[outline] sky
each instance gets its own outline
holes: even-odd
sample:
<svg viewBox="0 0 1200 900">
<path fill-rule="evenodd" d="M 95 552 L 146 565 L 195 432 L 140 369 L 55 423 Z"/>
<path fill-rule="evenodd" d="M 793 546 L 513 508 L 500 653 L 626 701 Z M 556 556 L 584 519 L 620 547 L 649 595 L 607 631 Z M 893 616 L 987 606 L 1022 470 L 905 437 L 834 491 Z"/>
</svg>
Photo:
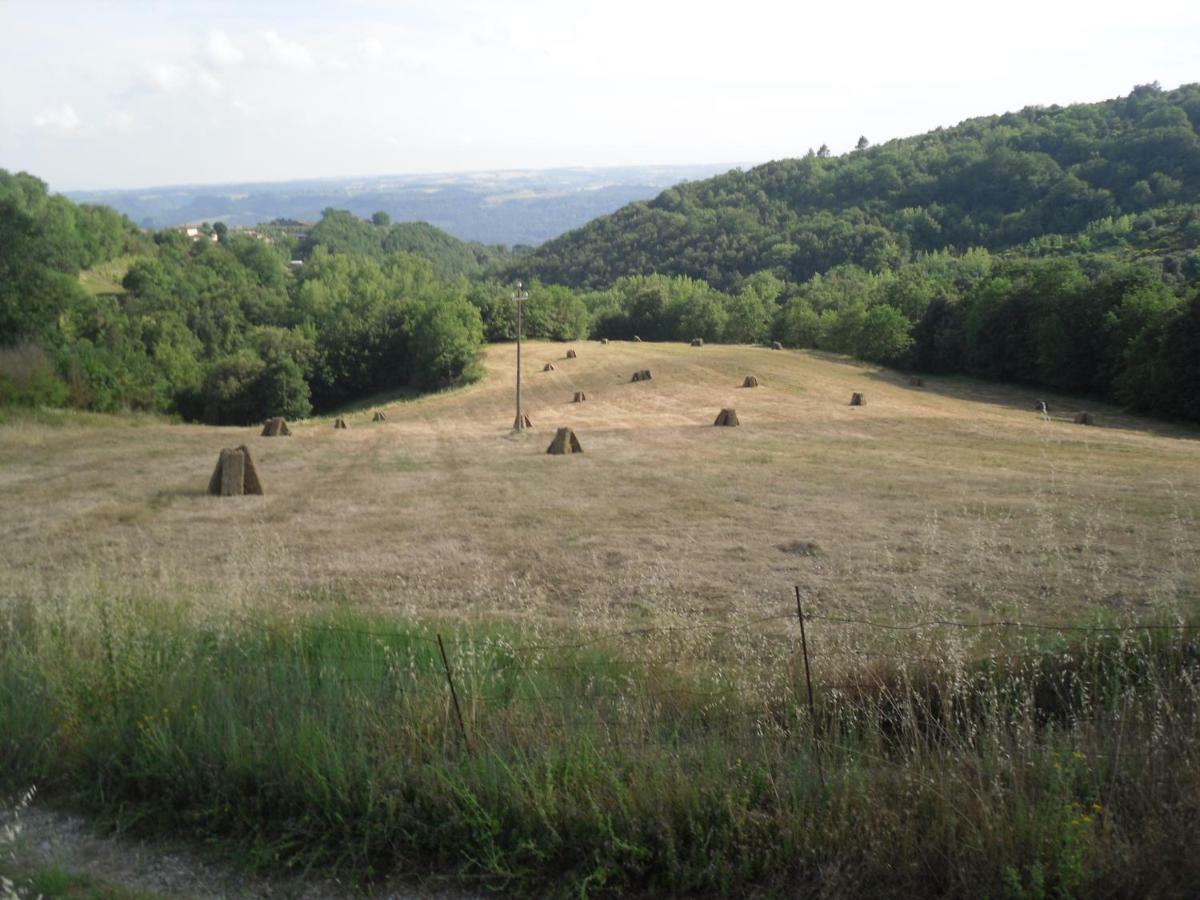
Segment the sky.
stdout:
<svg viewBox="0 0 1200 900">
<path fill-rule="evenodd" d="M 1104 100 L 1156 80 L 1167 88 L 1200 80 L 1200 1 L 1166 0 L 1146 4 L 1009 0 L 1005 3 L 760 0 L 714 3 L 697 0 L 492 0 L 351 0 L 304 2 L 0 0 L 0 169 L 29 171 L 61 190 L 573 166 L 754 162 L 796 156 L 825 143 L 836 153 L 850 149 L 861 134 L 875 143 L 1022 107 Z"/>
</svg>

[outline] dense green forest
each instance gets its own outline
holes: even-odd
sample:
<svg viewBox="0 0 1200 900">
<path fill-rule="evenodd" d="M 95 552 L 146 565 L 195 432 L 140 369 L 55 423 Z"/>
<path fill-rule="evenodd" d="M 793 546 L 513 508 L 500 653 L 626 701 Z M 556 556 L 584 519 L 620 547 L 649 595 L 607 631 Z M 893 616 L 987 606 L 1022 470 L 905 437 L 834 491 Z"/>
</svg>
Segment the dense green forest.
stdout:
<svg viewBox="0 0 1200 900">
<path fill-rule="evenodd" d="M 169 412 L 212 423 L 250 423 L 269 415 L 301 416 L 380 391 L 402 387 L 431 388 L 471 378 L 483 334 L 479 311 L 467 300 L 468 282 L 448 275 L 468 264 L 469 246 L 421 228 L 346 220 L 348 215 L 331 211 L 305 240 L 306 261 L 295 273 L 288 263 L 294 246 L 229 231 L 218 223 L 198 241 L 171 229 L 148 235 L 106 207 L 76 206 L 33 177 L 0 171 L 0 403 L 64 405 L 96 410 L 139 409 Z M 128 265 L 118 291 L 85 291 L 80 270 L 122 260 Z M 427 257 L 405 251 L 409 247 L 426 250 Z"/>
<path fill-rule="evenodd" d="M 567 285 L 582 293 L 595 315 L 596 333 L 661 339 L 780 340 L 788 345 L 846 352 L 864 359 L 934 372 L 961 372 L 1096 394 L 1160 415 L 1200 417 L 1200 84 L 1169 91 L 1147 84 L 1116 100 L 1065 107 L 1031 108 L 872 147 L 864 137 L 853 152 L 834 157 L 825 150 L 668 189 L 650 203 L 636 203 L 496 267 L 496 274 Z"/>
<path fill-rule="evenodd" d="M 1031 108 L 873 147 L 863 138 L 855 151 L 834 158 L 826 150 L 668 189 L 651 203 L 636 203 L 524 255 L 457 240 L 425 223 L 391 223 L 383 212 L 366 219 L 330 208 L 313 227 L 277 221 L 246 233 L 217 223 L 196 242 L 173 230 L 146 233 L 106 207 L 73 204 L 30 175 L 0 172 L 0 403 L 69 405 L 100 410 L 143 407 L 210 422 L 251 422 L 270 414 L 300 416 L 398 387 L 428 388 L 472 379 L 480 342 L 513 339 L 512 280 L 528 283 L 525 335 L 560 340 L 595 337 L 754 342 L 776 340 L 926 372 L 972 374 L 1105 397 L 1139 410 L 1200 421 L 1200 84 L 1167 91 L 1148 84 L 1117 100 L 1059 108 Z M 109 265 L 120 271 L 119 290 L 85 290 L 79 274 Z"/>
</svg>

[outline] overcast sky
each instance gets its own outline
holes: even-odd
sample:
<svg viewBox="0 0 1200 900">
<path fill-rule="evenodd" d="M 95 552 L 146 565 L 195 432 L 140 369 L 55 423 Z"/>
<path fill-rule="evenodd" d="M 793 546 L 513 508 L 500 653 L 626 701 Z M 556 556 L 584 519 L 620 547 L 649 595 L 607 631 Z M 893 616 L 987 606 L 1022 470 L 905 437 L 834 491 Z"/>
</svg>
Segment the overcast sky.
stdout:
<svg viewBox="0 0 1200 900">
<path fill-rule="evenodd" d="M 1135 84 L 1158 80 L 1165 88 L 1200 79 L 1200 1 L 1166 0 L 1147 4 L 1013 0 L 1005 2 L 772 2 L 496 0 L 288 2 L 0 0 L 0 168 L 31 171 L 56 190 L 555 166 L 758 161 L 798 155 L 824 142 L 840 153 L 864 133 L 873 143 L 1028 105 L 1100 100 L 1128 93 Z"/>
</svg>

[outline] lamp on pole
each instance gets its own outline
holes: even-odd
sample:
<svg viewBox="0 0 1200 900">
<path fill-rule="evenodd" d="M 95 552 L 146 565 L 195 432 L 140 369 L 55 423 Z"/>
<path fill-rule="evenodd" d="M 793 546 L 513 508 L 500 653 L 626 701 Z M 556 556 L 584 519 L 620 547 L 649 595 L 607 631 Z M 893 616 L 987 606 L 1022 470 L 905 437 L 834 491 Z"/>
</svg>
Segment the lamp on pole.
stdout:
<svg viewBox="0 0 1200 900">
<path fill-rule="evenodd" d="M 521 407 L 521 348 L 522 326 L 522 303 L 528 299 L 528 295 L 519 280 L 516 284 L 512 299 L 516 307 L 517 319 L 516 340 L 517 344 L 516 365 L 516 416 L 513 428 L 517 432 L 524 432 L 524 418 Z"/>
</svg>

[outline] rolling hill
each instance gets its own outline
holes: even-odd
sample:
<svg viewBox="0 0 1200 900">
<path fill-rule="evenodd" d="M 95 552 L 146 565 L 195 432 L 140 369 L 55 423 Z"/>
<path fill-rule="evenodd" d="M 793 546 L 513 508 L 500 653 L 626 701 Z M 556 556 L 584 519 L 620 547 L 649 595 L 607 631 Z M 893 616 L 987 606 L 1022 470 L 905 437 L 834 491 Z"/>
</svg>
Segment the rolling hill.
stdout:
<svg viewBox="0 0 1200 900">
<path fill-rule="evenodd" d="M 971 119 L 958 125 L 832 157 L 824 151 L 669 188 L 649 202 L 636 202 L 543 245 L 535 253 L 508 266 L 507 272 L 572 286 L 603 290 L 622 276 L 662 273 L 705 279 L 713 286 L 731 290 L 754 272 L 767 271 L 798 283 L 841 264 L 854 263 L 872 271 L 887 270 L 929 252 L 981 247 L 996 251 L 1018 248 L 1033 254 L 1114 249 L 1127 255 L 1167 257 L 1196 274 L 1200 269 L 1196 248 L 1200 225 L 1200 85 L 1191 84 L 1169 91 L 1147 84 L 1116 100 L 1062 107 L 1029 107 L 1017 112 Z"/>
<path fill-rule="evenodd" d="M 849 605 L 890 613 L 901 597 L 962 615 L 1036 601 L 1042 613 L 1074 613 L 1105 596 L 1136 611 L 1152 589 L 1180 600 L 1200 596 L 1193 556 L 1200 548 L 1188 512 L 1200 506 L 1198 435 L 1089 403 L 1095 427 L 1072 425 L 1079 400 L 956 377 L 928 378 L 918 390 L 902 374 L 830 355 L 737 346 L 577 342 L 578 359 L 564 360 L 566 344 L 530 342 L 524 350 L 523 398 L 535 428 L 523 437 L 511 436 L 513 346 L 488 346 L 485 378 L 473 386 L 412 401 L 375 404 L 346 412 L 348 431 L 334 431 L 331 418 L 295 423 L 292 439 L 260 439 L 258 429 L 214 428 L 52 413 L 0 431 L 0 485 L 12 507 L 26 511 L 0 530 L 6 548 L 0 578 L 20 591 L 44 589 L 24 576 L 53 558 L 55 575 L 69 583 L 122 581 L 129 590 L 151 589 L 159 571 L 183 594 L 270 597 L 279 589 L 310 593 L 329 583 L 370 605 L 386 604 L 395 586 L 424 613 L 514 616 L 563 621 L 597 610 L 618 622 L 665 616 L 685 607 L 728 616 L 776 608 L 798 582 L 830 608 Z M 218 501 L 203 494 L 219 449 L 249 444 L 267 489 L 266 497 Z M 574 427 L 585 449 L 583 456 L 547 457 L 545 449 L 557 426 Z M 719 409 L 736 407 L 741 428 L 711 428 Z M 654 380 L 630 384 L 632 371 L 649 367 Z M 1039 397 L 1050 403 L 1050 421 L 1034 412 Z M 866 393 L 866 407 L 849 407 L 851 391 Z M 759 389 L 740 388 L 747 373 L 762 379 Z M 376 409 L 387 411 L 387 423 L 370 422 Z M 137 457 L 138 477 L 128 478 L 129 459 Z M 587 403 L 571 403 L 576 390 L 587 392 Z"/>
</svg>

